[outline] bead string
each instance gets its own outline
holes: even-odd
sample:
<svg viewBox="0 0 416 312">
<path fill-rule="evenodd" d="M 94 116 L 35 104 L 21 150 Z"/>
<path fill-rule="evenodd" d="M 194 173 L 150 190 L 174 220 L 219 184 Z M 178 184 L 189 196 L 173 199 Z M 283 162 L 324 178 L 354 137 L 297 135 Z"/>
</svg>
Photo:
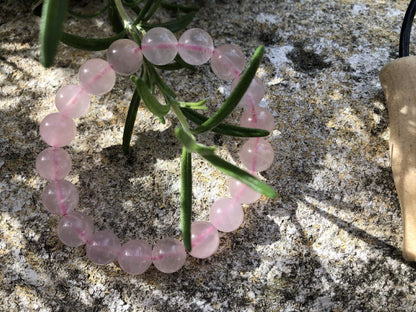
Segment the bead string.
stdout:
<svg viewBox="0 0 416 312">
<path fill-rule="evenodd" d="M 93 232 L 93 222 L 89 216 L 75 210 L 79 200 L 79 192 L 75 186 L 64 179 L 70 171 L 72 164 L 71 158 L 62 147 L 68 145 L 76 136 L 76 127 L 73 118 L 79 118 L 87 112 L 90 104 L 89 94 L 100 95 L 110 91 L 115 83 L 115 72 L 124 75 L 130 75 L 138 71 L 142 65 L 143 55 L 151 63 L 161 65 L 169 64 L 178 53 L 186 63 L 199 66 L 211 59 L 211 68 L 218 77 L 224 79 L 233 79 L 232 90 L 240 78 L 244 65 L 244 55 L 238 47 L 228 44 L 214 48 L 211 37 L 204 30 L 196 28 L 187 30 L 177 42 L 173 34 L 166 28 L 157 27 L 149 30 L 143 38 L 141 48 L 133 40 L 121 39 L 113 42 L 107 51 L 107 62 L 100 59 L 91 59 L 84 63 L 79 70 L 79 85 L 69 85 L 61 88 L 57 93 L 55 100 L 59 112 L 47 115 L 42 121 L 40 127 L 40 136 L 50 146 L 41 152 L 36 159 L 36 169 L 40 175 L 50 181 L 42 193 L 42 201 L 45 208 L 50 212 L 61 216 L 58 226 L 58 238 L 67 246 L 76 247 L 86 244 L 87 257 L 95 264 L 105 265 L 116 260 L 124 271 L 132 275 L 144 273 L 152 263 L 162 272 L 171 273 L 178 271 L 184 264 L 186 259 L 186 252 L 182 242 L 174 238 L 166 238 L 159 241 L 152 249 L 148 243 L 141 240 L 132 240 L 122 245 L 117 237 L 112 231 L 106 230 Z M 215 201 L 210 210 L 210 222 L 200 221 L 191 223 L 191 239 L 192 251 L 188 254 L 197 258 L 207 258 L 215 253 L 219 245 L 219 231 L 226 232 L 236 231 L 243 221 L 243 211 L 240 205 L 253 203 L 260 198 L 260 194 L 231 177 L 229 183 L 231 198 L 220 198 Z M 240 121 L 242 127 L 261 128 L 272 132 L 274 124 L 273 118 L 268 110 L 257 105 L 264 95 L 264 83 L 256 76 L 238 105 L 246 108 Z M 273 159 L 273 150 L 270 144 L 262 138 L 250 138 L 242 147 L 239 153 L 240 159 L 251 174 L 265 170 L 271 166 Z"/>
</svg>

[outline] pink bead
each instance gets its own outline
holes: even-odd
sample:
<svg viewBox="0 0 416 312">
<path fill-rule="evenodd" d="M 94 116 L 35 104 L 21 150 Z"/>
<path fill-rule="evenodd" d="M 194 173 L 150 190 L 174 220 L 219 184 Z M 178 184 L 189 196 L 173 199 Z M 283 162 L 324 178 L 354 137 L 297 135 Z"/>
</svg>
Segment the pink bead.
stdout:
<svg viewBox="0 0 416 312">
<path fill-rule="evenodd" d="M 156 27 L 149 30 L 145 35 L 142 40 L 142 52 L 148 61 L 156 65 L 164 65 L 169 63 L 173 61 L 178 51 L 178 47 L 177 40 L 173 33 L 169 30 L 165 28 L 161 27 Z"/>
<path fill-rule="evenodd" d="M 240 120 L 240 126 L 250 128 L 257 128 L 266 130 L 272 132 L 274 128 L 274 119 L 271 113 L 265 108 L 254 106 L 252 107 L 248 107 L 243 114 Z"/>
<path fill-rule="evenodd" d="M 136 73 L 140 68 L 142 66 L 143 58 L 140 48 L 134 41 L 127 39 L 121 39 L 116 41 L 111 44 L 107 51 L 107 60 L 112 67 L 114 71 L 120 74 L 125 75 L 130 75 Z"/>
<path fill-rule="evenodd" d="M 241 207 L 241 204 L 233 198 L 220 198 L 215 201 L 212 206 L 210 210 L 210 221 L 219 231 L 226 232 L 231 232 L 239 228 L 243 221 L 244 217 L 244 213 Z"/>
<path fill-rule="evenodd" d="M 53 113 L 46 116 L 42 121 L 40 125 L 40 134 L 42 138 L 48 145 L 56 147 L 62 147 L 67 145 L 75 138 L 76 134 L 76 126 L 74 122 L 71 118 L 66 116 L 61 113 Z"/>
<path fill-rule="evenodd" d="M 240 101 L 238 105 L 241 107 L 248 108 L 246 107 L 251 107 L 258 104 L 262 99 L 263 98 L 265 93 L 265 89 L 263 81 L 259 78 L 255 77 L 250 84 L 246 92 L 243 97 Z M 231 91 L 233 91 L 240 79 L 240 77 L 236 77 L 233 81 L 231 85 Z"/>
<path fill-rule="evenodd" d="M 267 169 L 272 165 L 274 157 L 274 153 L 271 144 L 263 139 L 259 138 L 253 138 L 248 140 L 241 148 L 239 154 L 241 162 L 251 171 L 263 171 Z"/>
<path fill-rule="evenodd" d="M 108 264 L 112 262 L 116 259 L 121 247 L 121 244 L 119 239 L 112 231 L 108 230 L 104 230 L 93 233 L 91 237 L 87 243 L 86 248 L 87 257 L 94 263 L 100 265 L 104 265 Z"/>
<path fill-rule="evenodd" d="M 201 65 L 207 62 L 210 58 L 213 52 L 214 48 L 212 39 L 210 35 L 205 31 L 201 29 L 197 28 L 193 28 L 188 30 L 183 33 L 179 40 L 178 52 L 181 57 L 186 63 L 194 65 Z"/>
<path fill-rule="evenodd" d="M 68 85 L 59 89 L 56 95 L 55 99 L 55 103 L 58 110 L 63 114 L 69 117 L 74 118 L 78 118 L 86 114 L 90 106 L 90 98 L 88 94 L 81 86 L 77 85 Z"/>
<path fill-rule="evenodd" d="M 84 214 L 79 212 L 74 211 L 69 214 L 62 217 L 58 224 L 58 236 L 62 243 L 68 246 L 73 247 L 77 247 L 82 245 L 86 242 L 90 240 L 93 232 L 93 222 L 91 218 Z"/>
<path fill-rule="evenodd" d="M 210 222 L 202 221 L 198 221 L 191 224 L 191 235 L 192 249 L 190 255 L 196 258 L 206 258 L 212 255 L 217 251 L 219 244 L 219 235 L 217 230 Z"/>
<path fill-rule="evenodd" d="M 115 83 L 116 77 L 115 73 L 110 64 L 104 60 L 96 58 L 87 61 L 80 67 L 78 75 L 79 80 L 80 84 L 88 93 L 96 95 L 100 95 L 104 94 L 108 92 L 113 88 Z"/>
<path fill-rule="evenodd" d="M 166 238 L 161 240 L 153 247 L 152 256 L 153 263 L 158 270 L 165 273 L 172 273 L 177 271 L 182 268 L 185 263 L 186 259 L 186 254 L 185 249 L 183 243 L 176 239 L 172 238 Z"/>
<path fill-rule="evenodd" d="M 41 196 L 42 202 L 45 208 L 51 213 L 59 215 L 64 215 L 71 212 L 75 209 L 78 204 L 79 198 L 79 193 L 77 188 L 71 183 L 65 180 L 57 180 L 49 183 L 45 188 Z"/>
<path fill-rule="evenodd" d="M 249 187 L 245 184 L 233 178 L 230 178 L 229 183 L 229 190 L 231 197 L 232 197 L 237 201 L 243 204 L 250 204 L 256 202 L 261 196 L 261 194 L 255 191 L 251 188 Z"/>
<path fill-rule="evenodd" d="M 239 76 L 244 68 L 245 62 L 245 58 L 240 48 L 236 46 L 228 44 L 226 44 L 216 48 L 211 58 L 211 67 L 213 71 L 220 79 L 229 80 Z"/>
<path fill-rule="evenodd" d="M 69 155 L 65 150 L 61 148 L 49 147 L 44 150 L 37 156 L 36 161 L 36 169 L 41 177 L 45 178 L 49 180 L 61 180 L 65 178 L 68 174 L 71 169 L 72 165 L 72 161 Z"/>
<path fill-rule="evenodd" d="M 146 242 L 141 240 L 131 240 L 124 244 L 121 248 L 118 255 L 118 262 L 120 266 L 126 273 L 134 275 L 141 274 L 148 269 L 152 262 L 152 249 L 150 245 Z"/>
</svg>

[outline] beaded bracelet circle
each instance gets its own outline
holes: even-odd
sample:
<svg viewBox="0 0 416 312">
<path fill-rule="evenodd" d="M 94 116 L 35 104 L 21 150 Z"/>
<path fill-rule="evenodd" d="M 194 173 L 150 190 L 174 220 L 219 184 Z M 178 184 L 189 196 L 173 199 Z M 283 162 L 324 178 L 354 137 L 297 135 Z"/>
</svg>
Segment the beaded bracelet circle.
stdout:
<svg viewBox="0 0 416 312">
<path fill-rule="evenodd" d="M 172 32 L 165 28 L 158 27 L 150 30 L 143 37 L 141 47 L 131 40 L 123 39 L 113 42 L 107 51 L 107 61 L 100 59 L 90 59 L 81 66 L 78 75 L 80 85 L 67 85 L 58 90 L 55 98 L 56 106 L 59 112 L 47 115 L 40 124 L 40 137 L 50 146 L 37 155 L 36 168 L 40 176 L 50 181 L 42 193 L 41 197 L 44 207 L 51 213 L 61 216 L 57 230 L 59 239 L 67 246 L 76 247 L 86 244 L 86 255 L 94 264 L 105 265 L 117 260 L 120 266 L 126 273 L 134 275 L 144 273 L 152 263 L 159 270 L 166 273 L 173 273 L 182 268 L 186 260 L 186 251 L 182 242 L 174 238 L 166 238 L 159 241 L 153 248 L 143 240 L 131 240 L 122 245 L 119 238 L 110 230 L 94 231 L 93 221 L 86 215 L 75 210 L 79 200 L 79 192 L 71 182 L 64 180 L 70 171 L 72 164 L 70 156 L 62 147 L 68 145 L 76 137 L 76 126 L 72 118 L 78 118 L 87 113 L 90 103 L 89 94 L 101 95 L 110 91 L 115 84 L 116 72 L 122 75 L 129 75 L 137 72 L 142 66 L 143 56 L 150 62 L 157 65 L 169 64 L 178 53 L 185 62 L 194 65 L 205 64 L 210 58 L 212 71 L 221 79 L 234 79 L 231 88 L 235 87 L 245 66 L 245 56 L 239 48 L 230 44 L 225 44 L 214 49 L 213 42 L 209 34 L 201 29 L 195 28 L 185 31 L 178 42 Z M 209 213 L 209 221 L 196 221 L 191 224 L 191 239 L 192 251 L 188 254 L 197 258 L 207 258 L 215 253 L 219 245 L 219 231 L 230 232 L 239 228 L 243 221 L 242 204 L 251 204 L 260 198 L 260 194 L 231 177 L 229 183 L 230 198 L 220 198 L 213 203 Z M 244 127 L 261 128 L 272 132 L 274 125 L 273 117 L 267 109 L 257 106 L 264 95 L 264 83 L 256 76 L 238 105 L 245 109 L 239 124 Z M 240 160 L 251 174 L 265 170 L 271 166 L 274 156 L 272 146 L 262 138 L 251 138 L 244 143 L 239 152 Z"/>
</svg>

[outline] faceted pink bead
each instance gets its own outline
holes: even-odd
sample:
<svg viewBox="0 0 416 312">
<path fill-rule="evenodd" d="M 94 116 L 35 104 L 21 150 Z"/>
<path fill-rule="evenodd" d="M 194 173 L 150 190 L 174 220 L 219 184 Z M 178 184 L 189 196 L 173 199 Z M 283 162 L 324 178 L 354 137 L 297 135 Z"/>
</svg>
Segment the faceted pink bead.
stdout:
<svg viewBox="0 0 416 312">
<path fill-rule="evenodd" d="M 239 76 L 244 68 L 245 62 L 245 58 L 243 53 L 239 47 L 229 44 L 225 44 L 216 48 L 211 58 L 211 67 L 213 71 L 220 79 L 229 80 Z"/>
<path fill-rule="evenodd" d="M 72 161 L 69 155 L 65 150 L 61 148 L 49 147 L 44 150 L 37 156 L 36 161 L 36 169 L 41 177 L 45 178 L 49 180 L 61 180 L 65 178 L 68 174 L 71 169 L 72 165 Z"/>
<path fill-rule="evenodd" d="M 210 58 L 213 52 L 214 48 L 212 39 L 210 35 L 205 31 L 201 29 L 197 28 L 193 28 L 188 30 L 183 33 L 179 40 L 178 52 L 181 57 L 186 63 L 194 65 L 201 65 L 207 62 Z"/>
<path fill-rule="evenodd" d="M 75 138 L 76 134 L 76 126 L 73 120 L 69 117 L 61 113 L 53 113 L 46 116 L 42 121 L 40 125 L 40 134 L 42 138 L 48 145 L 56 147 L 62 147 L 67 145 Z"/>
<path fill-rule="evenodd" d="M 140 240 L 131 240 L 124 244 L 121 248 L 118 255 L 118 262 L 120 266 L 126 273 L 134 275 L 141 274 L 148 269 L 152 262 L 152 248 L 147 242 Z"/>
<path fill-rule="evenodd" d="M 215 201 L 212 206 L 210 210 L 210 221 L 219 231 L 226 232 L 231 232 L 239 228 L 243 221 L 244 217 L 244 213 L 241 207 L 241 204 L 233 198 L 220 198 Z"/>
<path fill-rule="evenodd" d="M 104 94 L 108 92 L 113 88 L 115 83 L 116 77 L 115 73 L 110 64 L 104 60 L 96 58 L 87 61 L 80 67 L 78 75 L 79 80 L 80 84 L 88 93 L 96 95 L 100 95 Z"/>
<path fill-rule="evenodd" d="M 161 27 L 156 27 L 149 30 L 145 35 L 142 40 L 142 52 L 148 61 L 156 65 L 164 65 L 169 63 L 173 61 L 178 51 L 178 47 L 177 40 L 173 33 L 169 30 L 165 28 Z"/>
<path fill-rule="evenodd" d="M 185 263 L 186 259 L 186 252 L 183 243 L 176 239 L 172 238 L 166 238 L 161 240 L 153 247 L 152 256 L 153 263 L 158 270 L 165 273 L 172 273 L 177 271 L 182 268 Z"/>
<path fill-rule="evenodd" d="M 108 264 L 112 262 L 116 259 L 121 247 L 121 244 L 119 239 L 112 231 L 108 230 L 102 230 L 94 233 L 88 241 L 86 246 L 86 250 L 87 256 L 90 260 L 92 262 L 99 265 L 104 265 Z"/>
<path fill-rule="evenodd" d="M 107 51 L 107 60 L 112 67 L 114 71 L 120 74 L 125 75 L 130 75 L 135 73 L 139 70 L 141 66 L 143 61 L 143 57 L 139 47 L 134 41 L 127 39 L 121 39 L 113 42 L 110 46 Z"/>
<path fill-rule="evenodd" d="M 88 94 L 85 89 L 78 85 L 68 85 L 59 89 L 56 95 L 55 99 L 55 103 L 58 110 L 63 114 L 69 117 L 74 118 L 78 118 L 86 114 L 90 106 L 90 98 Z"/>
<path fill-rule="evenodd" d="M 239 202 L 243 204 L 250 204 L 256 202 L 261 196 L 261 194 L 255 191 L 251 188 L 245 184 L 236 179 L 232 178 L 230 178 L 229 183 L 229 190 L 231 197 L 232 197 Z"/>
<path fill-rule="evenodd" d="M 74 211 L 62 217 L 58 224 L 58 236 L 61 241 L 66 245 L 72 247 L 77 247 L 82 245 L 86 242 L 90 240 L 93 232 L 93 222 L 91 218 L 84 214 L 79 212 Z"/>
<path fill-rule="evenodd" d="M 212 255 L 217 251 L 219 244 L 219 234 L 217 230 L 210 222 L 202 221 L 198 221 L 191 224 L 191 235 L 192 249 L 190 255 L 196 258 L 206 258 Z"/>
<path fill-rule="evenodd" d="M 42 202 L 45 208 L 51 213 L 60 215 L 64 215 L 71 212 L 75 209 L 78 204 L 79 198 L 79 192 L 77 188 L 71 183 L 65 180 L 57 180 L 49 183 L 45 188 L 41 196 Z"/>
<path fill-rule="evenodd" d="M 263 139 L 259 138 L 250 138 L 241 148 L 239 154 L 241 162 L 250 170 L 255 171 L 263 171 L 267 169 L 272 165 L 274 157 L 274 153 L 271 144 Z"/>
<path fill-rule="evenodd" d="M 274 128 L 274 119 L 271 113 L 265 108 L 254 106 L 252 107 L 248 107 L 244 112 L 240 120 L 240 126 L 250 128 L 257 128 L 266 130 L 272 132 Z"/>
<path fill-rule="evenodd" d="M 256 77 L 255 77 L 250 84 L 246 92 L 243 97 L 240 101 L 238 105 L 245 108 L 250 107 L 257 105 L 261 101 L 264 96 L 265 92 L 265 87 L 263 82 L 260 78 Z M 233 81 L 231 85 L 231 91 L 233 91 L 240 79 L 240 77 L 236 77 Z"/>
</svg>

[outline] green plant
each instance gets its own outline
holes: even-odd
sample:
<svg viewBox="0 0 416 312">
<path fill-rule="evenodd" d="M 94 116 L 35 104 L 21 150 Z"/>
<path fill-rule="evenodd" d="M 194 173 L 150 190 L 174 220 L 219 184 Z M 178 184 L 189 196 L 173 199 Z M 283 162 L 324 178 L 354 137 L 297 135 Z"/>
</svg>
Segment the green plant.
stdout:
<svg viewBox="0 0 416 312">
<path fill-rule="evenodd" d="M 197 142 L 195 136 L 210 131 L 225 135 L 240 137 L 259 137 L 266 136 L 270 133 L 265 130 L 240 127 L 223 123 L 224 119 L 230 114 L 240 101 L 253 79 L 262 59 L 264 49 L 261 45 L 255 52 L 249 65 L 243 73 L 239 82 L 228 98 L 216 113 L 209 118 L 195 111 L 205 109 L 205 99 L 195 103 L 183 102 L 179 100 L 177 95 L 163 80 L 155 69 L 174 70 L 183 68 L 194 69 L 194 67 L 186 63 L 177 55 L 173 63 L 161 66 L 154 65 L 144 60 L 140 76 L 134 75 L 130 77 L 135 86 L 135 90 L 131 100 L 125 123 L 123 138 L 123 150 L 125 154 L 129 153 L 131 137 L 139 105 L 142 101 L 152 113 L 163 123 L 165 115 L 170 111 L 175 114 L 180 124 L 175 130 L 175 134 L 183 146 L 182 150 L 181 171 L 181 222 L 184 244 L 187 250 L 191 250 L 190 230 L 192 207 L 192 171 L 191 154 L 196 153 L 224 173 L 239 180 L 258 192 L 270 198 L 276 197 L 276 192 L 269 186 L 254 176 L 224 160 L 215 154 L 215 147 L 208 147 Z M 157 0 L 137 1 L 129 0 L 108 0 L 102 9 L 90 14 L 82 14 L 75 12 L 68 7 L 68 0 L 45 0 L 34 3 L 35 8 L 42 4 L 42 10 L 40 40 L 40 61 L 45 67 L 52 66 L 59 42 L 81 49 L 92 51 L 107 49 L 111 43 L 120 38 L 130 37 L 140 45 L 141 39 L 146 31 L 154 27 L 166 27 L 174 33 L 183 29 L 192 21 L 198 8 L 170 4 Z M 116 34 L 106 38 L 86 38 L 63 32 L 63 24 L 68 13 L 81 18 L 91 18 L 107 12 Z M 159 7 L 180 12 L 180 17 L 167 23 L 159 24 L 152 24 L 148 22 Z M 165 100 L 164 104 L 160 103 L 154 95 L 156 88 L 162 94 Z M 126 7 L 136 14 L 133 20 L 126 11 Z M 191 127 L 189 121 L 193 122 L 197 127 Z"/>
</svg>

